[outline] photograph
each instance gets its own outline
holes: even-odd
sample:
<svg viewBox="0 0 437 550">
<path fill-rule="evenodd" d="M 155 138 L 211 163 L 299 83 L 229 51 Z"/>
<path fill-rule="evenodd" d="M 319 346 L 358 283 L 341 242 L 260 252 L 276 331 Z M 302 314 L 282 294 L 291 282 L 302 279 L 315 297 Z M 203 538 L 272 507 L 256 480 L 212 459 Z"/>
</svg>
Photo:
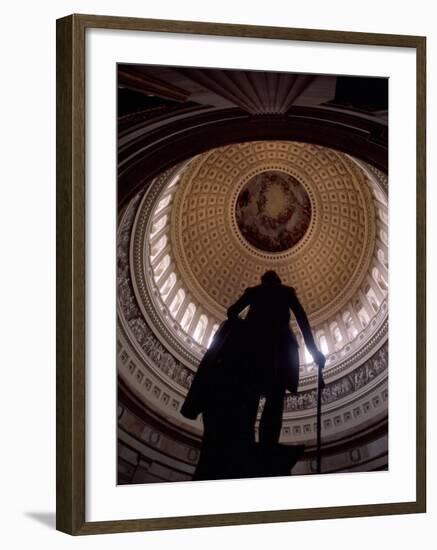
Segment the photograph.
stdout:
<svg viewBox="0 0 437 550">
<path fill-rule="evenodd" d="M 388 171 L 389 77 L 301 73 L 255 70 L 117 63 L 116 160 L 117 164 L 116 290 L 117 466 L 117 485 L 337 474 L 390 471 L 389 438 L 389 175 Z"/>
<path fill-rule="evenodd" d="M 432 235 L 437 234 L 437 165 L 431 152 L 437 129 L 431 98 L 437 95 L 436 63 L 437 31 L 431 3 L 420 0 L 408 8 L 395 3 L 370 0 L 361 8 L 343 1 L 303 3 L 183 0 L 31 3 L 19 0 L 3 8 L 2 164 L 3 280 L 3 423 L 2 546 L 6 549 L 82 550 L 105 549 L 273 550 L 275 546 L 345 550 L 414 549 L 421 540 L 435 539 L 437 515 L 433 464 L 437 457 L 437 438 L 433 436 L 437 405 L 431 393 L 437 382 L 437 353 L 432 336 L 437 333 L 437 247 L 432 246 Z"/>
</svg>

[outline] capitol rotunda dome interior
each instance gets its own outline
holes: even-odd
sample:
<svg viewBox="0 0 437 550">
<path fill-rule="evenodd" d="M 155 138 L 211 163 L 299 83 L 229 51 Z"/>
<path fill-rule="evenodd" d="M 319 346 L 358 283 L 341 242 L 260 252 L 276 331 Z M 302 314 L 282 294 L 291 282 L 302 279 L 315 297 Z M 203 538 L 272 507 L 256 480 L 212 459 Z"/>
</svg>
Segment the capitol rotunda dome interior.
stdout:
<svg viewBox="0 0 437 550">
<path fill-rule="evenodd" d="M 198 459 L 202 432 L 202 418 L 190 422 L 179 412 L 200 361 L 231 306 L 247 287 L 258 285 L 263 272 L 274 268 L 284 283 L 293 287 L 307 314 L 317 345 L 326 358 L 322 424 L 324 473 L 386 469 L 388 464 L 388 175 L 379 162 L 324 144 L 297 139 L 272 139 L 243 139 L 201 148 L 198 153 L 161 164 L 161 169 L 147 179 L 147 185 L 133 186 L 120 203 L 117 233 L 117 365 L 119 382 L 118 399 L 118 483 L 135 483 L 191 480 Z M 292 471 L 294 475 L 315 473 L 317 368 L 292 315 L 291 327 L 299 342 L 300 378 L 298 395 L 286 394 L 280 443 L 305 446 L 305 454 Z"/>
</svg>

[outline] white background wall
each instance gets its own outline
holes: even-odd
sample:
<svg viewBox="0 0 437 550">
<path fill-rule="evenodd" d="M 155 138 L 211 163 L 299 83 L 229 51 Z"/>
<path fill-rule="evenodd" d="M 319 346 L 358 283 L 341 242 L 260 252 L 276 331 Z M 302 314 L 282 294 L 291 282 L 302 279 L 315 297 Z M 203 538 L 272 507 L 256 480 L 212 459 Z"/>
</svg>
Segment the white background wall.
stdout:
<svg viewBox="0 0 437 550">
<path fill-rule="evenodd" d="M 2 261 L 0 293 L 1 325 L 3 356 L 1 375 L 1 428 L 0 541 L 4 548 L 94 548 L 103 543 L 110 549 L 128 545 L 132 548 L 165 548 L 177 545 L 180 549 L 237 547 L 300 546 L 361 550 L 389 546 L 402 550 L 416 546 L 432 547 L 431 537 L 437 532 L 436 470 L 430 468 L 428 474 L 428 513 L 424 515 L 400 516 L 252 526 L 245 526 L 74 538 L 54 531 L 55 491 L 55 19 L 74 12 L 161 18 L 423 35 L 428 36 L 428 220 L 428 281 L 437 279 L 437 259 L 432 235 L 436 233 L 436 162 L 434 153 L 436 143 L 437 47 L 436 15 L 432 11 L 434 2 L 417 0 L 406 5 L 398 1 L 368 0 L 364 3 L 316 0 L 300 3 L 275 0 L 259 3 L 241 0 L 210 2 L 166 0 L 151 2 L 105 0 L 104 4 L 94 0 L 74 1 L 60 0 L 49 4 L 18 1 L 3 4 L 1 23 L 1 50 L 0 122 L 2 143 L 0 220 Z M 437 331 L 436 317 L 431 310 L 437 307 L 435 288 L 428 288 L 429 343 L 428 360 L 428 388 L 434 388 L 437 382 L 435 367 L 437 359 L 432 337 Z M 435 464 L 437 456 L 435 429 L 437 403 L 429 390 L 428 427 L 428 461 Z"/>
</svg>

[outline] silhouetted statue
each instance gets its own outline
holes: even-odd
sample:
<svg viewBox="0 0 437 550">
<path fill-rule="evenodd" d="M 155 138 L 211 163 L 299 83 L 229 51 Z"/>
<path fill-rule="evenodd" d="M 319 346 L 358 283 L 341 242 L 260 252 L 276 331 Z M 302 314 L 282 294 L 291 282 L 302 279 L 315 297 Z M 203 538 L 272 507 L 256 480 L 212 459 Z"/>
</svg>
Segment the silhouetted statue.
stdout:
<svg viewBox="0 0 437 550">
<path fill-rule="evenodd" d="M 316 346 L 306 314 L 296 295 L 294 288 L 284 285 L 275 271 L 268 271 L 262 276 L 260 285 L 247 288 L 239 300 L 227 310 L 228 319 L 237 319 L 240 312 L 249 307 L 246 317 L 247 331 L 249 340 L 248 352 L 253 371 L 253 421 L 255 421 L 260 395 L 265 395 L 265 403 L 260 422 L 259 433 L 259 441 L 263 444 L 273 444 L 278 442 L 281 430 L 284 399 L 286 390 L 293 394 L 297 393 L 299 378 L 299 365 L 298 342 L 290 327 L 290 310 L 294 313 L 308 350 L 317 364 L 324 367 L 325 357 Z"/>
<path fill-rule="evenodd" d="M 221 324 L 199 366 L 181 410 L 185 417 L 194 419 L 202 413 L 204 428 L 200 457 L 193 479 L 215 479 L 253 477 L 273 475 L 289 475 L 292 468 L 303 453 L 303 446 L 277 445 L 281 430 L 284 399 L 286 390 L 296 394 L 299 378 L 298 343 L 290 327 L 290 308 L 295 315 L 307 347 L 318 364 L 323 366 L 325 359 L 315 344 L 307 318 L 293 288 L 283 285 L 275 272 L 269 271 L 263 275 L 260 285 L 246 289 L 240 299 L 228 309 L 228 319 Z M 255 423 L 261 395 L 266 398 L 260 422 L 258 445 L 255 441 Z M 248 312 L 244 320 L 240 319 L 239 314 L 248 307 Z"/>
<path fill-rule="evenodd" d="M 247 477 L 256 477 L 257 473 L 255 462 L 255 441 L 253 411 L 253 387 L 246 382 L 250 380 L 249 365 L 247 359 L 245 322 L 241 320 L 226 320 L 220 326 L 200 363 L 180 412 L 187 418 L 196 419 L 198 415 L 202 414 L 204 429 L 200 457 L 193 479 L 225 479 Z"/>
</svg>

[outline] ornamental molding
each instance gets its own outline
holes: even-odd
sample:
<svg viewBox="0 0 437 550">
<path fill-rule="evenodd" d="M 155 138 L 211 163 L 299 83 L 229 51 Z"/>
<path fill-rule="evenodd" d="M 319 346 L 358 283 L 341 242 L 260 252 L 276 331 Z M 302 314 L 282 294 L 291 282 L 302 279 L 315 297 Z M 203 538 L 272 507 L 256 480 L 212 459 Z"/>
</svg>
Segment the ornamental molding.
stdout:
<svg viewBox="0 0 437 550">
<path fill-rule="evenodd" d="M 369 427 L 387 417 L 388 384 L 387 371 L 388 360 L 384 346 L 357 371 L 348 375 L 342 380 L 327 384 L 323 399 L 323 419 L 324 441 L 338 440 L 357 430 Z M 189 378 L 183 378 L 183 384 L 186 388 L 184 394 L 173 385 L 164 380 L 163 371 L 157 368 L 152 368 L 139 357 L 125 333 L 120 331 L 118 342 L 117 366 L 119 374 L 130 389 L 144 404 L 145 410 L 149 409 L 175 426 L 179 426 L 198 437 L 203 432 L 201 417 L 194 421 L 189 421 L 181 416 L 180 409 L 190 382 Z M 304 443 L 310 445 L 314 443 L 316 432 L 316 416 L 314 390 L 299 392 L 298 396 L 285 395 L 283 424 L 281 437 L 284 442 Z M 263 402 L 260 402 L 259 415 L 262 410 Z"/>
</svg>

